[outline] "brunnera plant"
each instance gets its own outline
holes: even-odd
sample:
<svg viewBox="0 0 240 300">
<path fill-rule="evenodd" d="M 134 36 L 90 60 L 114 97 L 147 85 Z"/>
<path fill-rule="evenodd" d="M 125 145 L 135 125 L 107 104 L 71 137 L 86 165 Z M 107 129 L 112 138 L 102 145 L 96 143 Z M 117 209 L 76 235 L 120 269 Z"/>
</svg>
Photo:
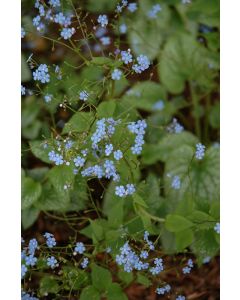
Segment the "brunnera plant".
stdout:
<svg viewBox="0 0 240 300">
<path fill-rule="evenodd" d="M 171 294 L 177 300 L 187 299 L 164 280 L 164 275 L 173 269 L 165 266 L 164 257 L 169 254 L 183 253 L 183 259 L 174 266 L 176 273 L 189 274 L 194 267 L 210 261 L 219 251 L 219 104 L 217 100 L 219 88 L 219 1 L 184 1 L 176 0 L 127 2 L 107 1 L 37 0 L 33 3 L 26 0 L 23 4 L 23 12 L 21 33 L 23 50 L 22 59 L 22 178 L 22 225 L 25 230 L 33 225 L 41 212 L 57 222 L 63 222 L 71 230 L 66 243 L 59 243 L 52 232 L 44 232 L 40 235 L 22 239 L 22 299 L 100 299 L 104 297 L 110 300 L 127 299 L 124 288 L 135 281 L 148 287 L 153 285 L 158 295 Z"/>
</svg>

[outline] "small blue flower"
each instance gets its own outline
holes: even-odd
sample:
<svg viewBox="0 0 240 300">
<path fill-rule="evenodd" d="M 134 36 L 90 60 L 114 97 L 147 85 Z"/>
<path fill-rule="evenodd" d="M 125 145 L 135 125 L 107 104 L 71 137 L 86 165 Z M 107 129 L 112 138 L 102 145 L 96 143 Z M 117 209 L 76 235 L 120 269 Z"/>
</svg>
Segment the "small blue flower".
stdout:
<svg viewBox="0 0 240 300">
<path fill-rule="evenodd" d="M 128 195 L 132 195 L 135 191 L 135 186 L 132 184 L 127 184 L 126 187 L 126 194 Z"/>
<path fill-rule="evenodd" d="M 171 133 L 176 133 L 176 134 L 180 133 L 184 130 L 183 126 L 179 124 L 176 118 L 173 118 L 173 120 L 171 124 L 167 127 L 167 131 Z"/>
<path fill-rule="evenodd" d="M 111 78 L 114 80 L 120 80 L 122 75 L 122 71 L 118 69 L 114 69 L 114 70 L 111 75 Z"/>
<path fill-rule="evenodd" d="M 171 290 L 171 286 L 169 284 L 167 285 L 163 286 L 165 287 L 158 288 L 156 289 L 156 293 L 160 295 L 163 295 Z"/>
<path fill-rule="evenodd" d="M 49 94 L 46 94 L 44 97 L 45 102 L 47 103 L 51 102 L 53 95 Z"/>
<path fill-rule="evenodd" d="M 63 28 L 60 34 L 61 36 L 62 37 L 66 40 L 71 38 L 74 33 L 75 33 L 75 29 L 73 28 Z"/>
<path fill-rule="evenodd" d="M 87 100 L 89 96 L 89 92 L 88 94 L 86 90 L 84 90 L 80 92 L 79 96 L 80 100 L 87 101 Z"/>
<path fill-rule="evenodd" d="M 111 44 L 111 42 L 110 37 L 104 36 L 105 37 L 101 37 L 100 40 L 102 44 L 102 45 L 107 46 Z"/>
<path fill-rule="evenodd" d="M 88 265 L 89 261 L 88 258 L 84 258 L 82 264 L 81 262 L 81 266 L 84 270 Z"/>
<path fill-rule="evenodd" d="M 211 257 L 209 256 L 205 256 L 207 257 L 204 257 L 202 261 L 204 265 L 205 264 L 206 264 L 210 262 L 211 261 Z"/>
<path fill-rule="evenodd" d="M 83 254 L 86 249 L 83 243 L 82 242 L 78 242 L 78 244 L 77 242 L 74 250 L 76 253 Z"/>
<path fill-rule="evenodd" d="M 28 270 L 26 266 L 27 265 L 22 264 L 21 267 L 21 278 L 24 278 L 26 273 L 27 273 L 27 269 Z"/>
<path fill-rule="evenodd" d="M 131 12 L 135 12 L 137 9 L 137 3 L 129 3 L 127 9 Z"/>
<path fill-rule="evenodd" d="M 47 265 L 53 269 L 57 266 L 58 266 L 58 263 L 55 257 L 51 256 L 52 257 L 47 258 Z"/>
<path fill-rule="evenodd" d="M 27 256 L 25 258 L 25 262 L 27 266 L 34 266 L 36 264 L 37 260 L 37 258 L 32 255 Z"/>
<path fill-rule="evenodd" d="M 197 144 L 196 145 L 196 150 L 195 155 L 196 159 L 201 160 L 202 160 L 205 154 L 205 149 L 206 147 L 200 143 L 199 143 Z"/>
<path fill-rule="evenodd" d="M 156 110 L 160 111 L 164 109 L 165 105 L 163 100 L 161 100 L 157 101 L 153 106 L 153 109 Z"/>
<path fill-rule="evenodd" d="M 46 83 L 50 81 L 50 77 L 48 73 L 48 68 L 46 64 L 40 64 L 40 65 L 37 69 L 37 70 L 33 72 L 33 77 L 35 81 L 40 81 L 42 83 Z"/>
<path fill-rule="evenodd" d="M 160 5 L 158 4 L 154 5 L 153 5 L 151 9 L 148 13 L 148 17 L 153 19 L 157 17 L 157 13 L 161 11 L 162 9 Z"/>
<path fill-rule="evenodd" d="M 22 84 L 21 86 L 21 95 L 25 95 L 26 93 L 26 89 Z"/>
<path fill-rule="evenodd" d="M 21 27 L 21 38 L 24 38 L 26 34 L 26 33 L 23 27 Z"/>
<path fill-rule="evenodd" d="M 182 269 L 183 274 L 190 274 L 191 270 L 191 268 L 187 266 Z"/>
<path fill-rule="evenodd" d="M 116 186 L 115 190 L 115 194 L 120 197 L 122 197 L 126 196 L 126 192 L 124 186 L 120 185 L 122 186 Z"/>
<path fill-rule="evenodd" d="M 45 10 L 43 5 L 40 5 L 38 9 L 39 9 L 39 15 L 41 16 L 45 16 Z"/>
<path fill-rule="evenodd" d="M 177 190 L 180 189 L 181 185 L 180 177 L 176 175 L 176 176 L 173 177 L 171 185 L 172 188 Z"/>
<path fill-rule="evenodd" d="M 186 300 L 186 297 L 181 295 L 177 296 L 176 300 Z"/>
<path fill-rule="evenodd" d="M 60 5 L 60 0 L 50 0 L 48 1 L 49 5 L 51 5 L 53 7 L 60 7 L 61 3 Z"/>
<path fill-rule="evenodd" d="M 141 258 L 146 259 L 147 259 L 148 256 L 148 252 L 146 251 L 141 251 L 140 256 Z"/>
<path fill-rule="evenodd" d="M 103 27 L 106 27 L 108 23 L 108 17 L 105 15 L 99 15 L 99 16 L 97 20 L 99 24 Z"/>
<path fill-rule="evenodd" d="M 219 222 L 217 223 L 216 223 L 215 227 L 214 225 L 214 229 L 219 235 L 220 233 L 220 224 Z"/>
<path fill-rule="evenodd" d="M 32 239 L 29 241 L 28 250 L 29 254 L 30 254 L 34 255 L 35 251 L 38 247 L 38 243 L 36 239 Z"/>
<path fill-rule="evenodd" d="M 131 53 L 130 54 L 131 50 L 129 48 L 128 51 L 121 51 L 121 60 L 126 64 L 127 64 L 133 61 Z"/>
<path fill-rule="evenodd" d="M 106 253 L 111 253 L 112 252 L 112 248 L 111 247 L 107 247 L 105 250 Z"/>
<path fill-rule="evenodd" d="M 114 158 L 117 160 L 120 160 L 123 156 L 122 151 L 120 150 L 116 150 L 118 151 L 114 151 L 113 156 L 114 154 Z"/>
<path fill-rule="evenodd" d="M 105 146 L 105 155 L 108 156 L 112 153 L 113 149 L 113 145 L 111 144 L 109 144 Z"/>
<path fill-rule="evenodd" d="M 122 24 L 119 26 L 119 30 L 121 34 L 125 34 L 127 31 L 127 25 L 126 24 Z"/>
<path fill-rule="evenodd" d="M 79 156 L 78 156 L 73 160 L 76 167 L 82 167 L 84 165 L 85 161 L 85 159 Z"/>
<path fill-rule="evenodd" d="M 193 268 L 193 263 L 192 259 L 189 259 L 187 263 L 187 265 L 191 268 Z"/>
<path fill-rule="evenodd" d="M 49 248 L 54 248 L 52 247 L 56 246 L 56 241 L 53 235 L 53 234 L 47 232 L 43 235 L 46 239 L 46 243 Z"/>
<path fill-rule="evenodd" d="M 137 58 L 138 64 L 134 64 L 132 68 L 136 73 L 141 73 L 145 70 L 149 68 L 150 64 L 150 62 L 147 56 L 143 55 L 139 55 Z"/>
</svg>

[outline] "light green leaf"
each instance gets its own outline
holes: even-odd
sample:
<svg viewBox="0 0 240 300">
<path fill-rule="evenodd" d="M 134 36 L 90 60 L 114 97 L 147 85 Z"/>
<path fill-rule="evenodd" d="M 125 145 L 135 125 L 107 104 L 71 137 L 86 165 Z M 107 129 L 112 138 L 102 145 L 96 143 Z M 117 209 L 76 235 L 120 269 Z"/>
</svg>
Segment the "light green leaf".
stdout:
<svg viewBox="0 0 240 300">
<path fill-rule="evenodd" d="M 84 288 L 79 299 L 82 300 L 100 300 L 100 295 L 97 289 L 93 286 L 88 286 Z"/>
<path fill-rule="evenodd" d="M 29 68 L 26 62 L 26 60 L 23 54 L 21 54 L 21 81 L 24 82 L 31 80 L 31 73 Z"/>
<path fill-rule="evenodd" d="M 112 276 L 110 272 L 110 271 L 95 264 L 94 263 L 91 267 L 92 271 L 91 275 L 92 279 L 92 283 L 95 288 L 100 291 L 106 291 L 107 289 L 110 285 L 112 281 Z"/>
<path fill-rule="evenodd" d="M 30 227 L 30 226 L 34 224 L 34 223 L 37 219 L 40 211 L 36 208 L 34 206 L 30 206 L 32 207 L 27 208 L 23 210 L 22 209 L 21 215 L 21 219 L 23 228 L 26 229 Z"/>
<path fill-rule="evenodd" d="M 107 101 L 103 102 L 98 106 L 97 111 L 98 118 L 102 118 L 111 117 L 114 115 L 114 112 L 116 108 L 116 102 L 114 101 Z"/>
<path fill-rule="evenodd" d="M 187 247 L 193 242 L 194 235 L 192 229 L 188 229 L 190 228 L 183 230 L 184 231 L 175 232 L 176 242 L 176 247 L 179 252 L 184 250 Z"/>
<path fill-rule="evenodd" d="M 40 282 L 40 288 L 39 293 L 40 291 L 41 296 L 45 296 L 45 295 L 50 293 L 53 294 L 57 294 L 60 288 L 57 281 L 51 276 L 46 276 L 42 278 Z"/>
<path fill-rule="evenodd" d="M 43 161 L 47 163 L 50 163 L 50 161 L 48 157 L 48 153 L 53 149 L 44 149 L 43 147 L 45 142 L 43 141 L 30 141 L 29 143 L 32 153 L 38 158 Z"/>
<path fill-rule="evenodd" d="M 194 224 L 190 221 L 182 216 L 178 215 L 171 214 L 167 216 L 165 224 L 166 228 L 171 232 L 179 232 L 189 228 L 193 226 Z"/>
<path fill-rule="evenodd" d="M 126 295 L 122 290 L 121 286 L 117 283 L 112 283 L 108 286 L 107 291 L 107 299 L 110 300 L 126 300 L 128 299 Z"/>
<path fill-rule="evenodd" d="M 41 194 L 42 190 L 41 184 L 37 182 L 36 183 L 33 179 L 26 177 L 25 176 L 22 180 L 22 209 L 24 209 L 28 208 L 37 201 Z"/>
<path fill-rule="evenodd" d="M 62 133 L 65 134 L 71 132 L 83 132 L 89 130 L 90 126 L 94 120 L 94 114 L 91 112 L 76 112 L 72 117 L 65 125 Z"/>
</svg>

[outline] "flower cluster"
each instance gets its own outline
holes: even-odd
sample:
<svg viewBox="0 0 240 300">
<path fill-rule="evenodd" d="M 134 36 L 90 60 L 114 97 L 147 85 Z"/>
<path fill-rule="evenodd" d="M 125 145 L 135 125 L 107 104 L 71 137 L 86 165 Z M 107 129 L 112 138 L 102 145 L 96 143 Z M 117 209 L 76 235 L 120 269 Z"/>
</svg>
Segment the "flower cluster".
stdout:
<svg viewBox="0 0 240 300">
<path fill-rule="evenodd" d="M 33 77 L 35 81 L 40 81 L 42 83 L 46 83 L 50 82 L 50 76 L 48 72 L 48 68 L 46 64 L 41 64 L 37 69 L 37 70 L 33 72 Z"/>
<path fill-rule="evenodd" d="M 150 232 L 146 231 L 144 233 L 144 241 L 147 242 L 148 245 L 150 250 L 154 250 L 155 248 L 152 241 L 149 240 L 149 233 Z"/>
<path fill-rule="evenodd" d="M 147 56 L 143 55 L 139 55 L 137 58 L 137 62 L 139 63 L 133 65 L 132 68 L 135 72 L 139 74 L 143 72 L 145 70 L 149 68 L 150 64 L 150 62 Z"/>
<path fill-rule="evenodd" d="M 56 241 L 53 235 L 53 234 L 47 232 L 43 235 L 46 239 L 46 243 L 49 248 L 54 248 L 52 247 L 56 246 Z"/>
<path fill-rule="evenodd" d="M 21 300 L 39 300 L 39 299 L 33 296 L 32 296 L 24 291 L 21 291 Z"/>
<path fill-rule="evenodd" d="M 183 274 L 189 274 L 190 273 L 192 268 L 193 268 L 193 263 L 192 259 L 189 259 L 187 263 L 187 266 L 182 269 Z"/>
<path fill-rule="evenodd" d="M 206 147 L 200 143 L 199 143 L 197 144 L 196 145 L 196 150 L 195 155 L 196 159 L 201 160 L 202 160 L 205 154 L 205 149 Z"/>
<path fill-rule="evenodd" d="M 116 12 L 121 13 L 124 7 L 126 7 L 128 5 L 128 1 L 126 0 L 122 0 L 121 3 L 118 4 L 116 8 Z"/>
<path fill-rule="evenodd" d="M 135 134 L 136 134 L 135 141 L 134 147 L 133 145 L 131 148 L 131 150 L 133 154 L 137 154 L 137 155 L 141 154 L 142 150 L 142 146 L 144 143 L 144 139 L 145 129 L 147 126 L 145 120 L 139 120 L 136 122 L 131 122 L 128 126 L 129 131 Z"/>
<path fill-rule="evenodd" d="M 153 5 L 151 9 L 148 13 L 148 17 L 153 19 L 156 18 L 157 18 L 157 13 L 161 11 L 162 9 L 160 5 L 158 4 L 154 5 Z"/>
<path fill-rule="evenodd" d="M 123 185 L 117 186 L 116 186 L 115 190 L 115 194 L 120 197 L 124 197 L 130 195 L 131 195 L 135 192 L 135 188 L 133 184 L 127 184 L 125 188 Z"/>
<path fill-rule="evenodd" d="M 178 122 L 176 118 L 173 118 L 173 120 L 171 124 L 167 127 L 167 131 L 170 133 L 176 133 L 176 134 L 180 133 L 184 130 L 183 126 L 179 123 Z"/>
<path fill-rule="evenodd" d="M 98 23 L 102 26 L 100 27 L 106 27 L 108 23 L 108 17 L 105 15 L 99 15 L 98 20 L 97 18 Z"/>
<path fill-rule="evenodd" d="M 168 284 L 164 286 L 156 289 L 156 293 L 160 295 L 164 295 L 164 294 L 169 292 L 171 290 L 171 286 Z"/>
</svg>

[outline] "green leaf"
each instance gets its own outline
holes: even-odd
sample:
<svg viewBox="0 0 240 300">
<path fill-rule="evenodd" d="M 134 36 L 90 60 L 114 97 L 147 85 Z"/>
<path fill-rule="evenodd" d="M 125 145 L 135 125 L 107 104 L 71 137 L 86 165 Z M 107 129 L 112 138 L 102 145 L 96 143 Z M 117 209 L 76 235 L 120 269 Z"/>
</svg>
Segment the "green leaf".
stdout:
<svg viewBox="0 0 240 300">
<path fill-rule="evenodd" d="M 116 102 L 114 101 L 104 101 L 106 102 L 102 102 L 98 107 L 97 110 L 97 114 L 99 118 L 112 117 L 116 108 Z"/>
<path fill-rule="evenodd" d="M 177 35 L 170 37 L 165 45 L 161 55 L 159 59 L 159 65 L 158 70 L 161 81 L 166 87 L 169 92 L 176 94 L 183 92 L 185 85 L 185 80 L 192 80 L 196 81 L 203 86 L 209 86 L 210 78 L 211 74 L 209 70 L 207 58 L 207 50 L 203 47 L 197 43 L 194 37 L 189 34 L 184 33 L 180 34 L 178 33 Z"/>
<path fill-rule="evenodd" d="M 198 141 L 196 135 L 195 137 L 192 133 L 185 131 L 184 132 L 176 134 L 169 134 L 165 136 L 160 140 L 158 144 L 153 145 L 149 144 L 146 144 L 143 149 L 142 157 L 143 163 L 148 164 L 152 164 L 159 160 L 165 162 L 171 158 L 174 151 L 183 145 L 188 145 L 194 147 Z"/>
<path fill-rule="evenodd" d="M 84 286 L 88 281 L 88 276 L 86 272 L 76 267 L 68 266 L 64 266 L 63 269 L 63 276 L 66 281 L 66 282 L 69 287 L 69 289 L 78 290 Z"/>
<path fill-rule="evenodd" d="M 112 67 L 114 66 L 116 67 L 122 65 L 122 62 L 120 61 L 116 61 L 110 58 L 106 57 L 93 57 L 91 61 L 91 63 L 101 66 L 108 66 Z"/>
<path fill-rule="evenodd" d="M 25 176 L 22 180 L 22 209 L 24 209 L 28 208 L 37 201 L 41 194 L 42 190 L 41 184 L 37 182 L 36 183 L 33 179 L 26 177 Z"/>
<path fill-rule="evenodd" d="M 79 299 L 82 300 L 100 300 L 101 298 L 99 293 L 97 289 L 93 286 L 88 286 L 84 288 Z"/>
<path fill-rule="evenodd" d="M 219 199 L 219 188 L 220 184 L 219 171 L 219 149 L 212 147 L 207 149 L 203 160 L 199 161 L 194 158 L 195 146 L 194 148 L 187 146 L 181 146 L 174 151 L 167 160 L 165 168 L 165 186 L 167 193 L 167 197 L 171 203 L 177 203 L 187 197 L 192 197 L 195 203 L 210 203 L 211 201 L 215 201 Z M 171 178 L 168 177 L 168 174 L 180 176 L 181 187 L 178 191 L 171 188 Z"/>
<path fill-rule="evenodd" d="M 42 278 L 40 282 L 40 287 L 39 291 L 41 296 L 45 296 L 47 294 L 57 294 L 60 288 L 57 281 L 51 276 L 46 276 Z"/>
<path fill-rule="evenodd" d="M 76 112 L 68 122 L 66 123 L 62 132 L 64 134 L 71 132 L 81 132 L 88 131 L 90 127 L 90 126 L 94 120 L 94 114 L 91 112 Z"/>
<path fill-rule="evenodd" d="M 120 270 L 119 270 L 118 274 L 118 278 L 127 285 L 129 285 L 133 280 L 133 275 L 130 271 L 130 273 Z"/>
<path fill-rule="evenodd" d="M 152 283 L 145 275 L 138 273 L 137 276 L 137 282 L 140 283 L 140 284 L 145 286 L 148 287 L 152 285 Z"/>
<path fill-rule="evenodd" d="M 194 223 L 196 224 L 197 228 L 201 229 L 205 229 L 212 228 L 212 222 L 215 220 L 211 216 L 204 212 L 202 211 L 196 210 L 186 217 Z"/>
<path fill-rule="evenodd" d="M 51 163 L 48 157 L 48 153 L 53 149 L 44 149 L 43 147 L 45 143 L 44 141 L 30 141 L 29 143 L 31 150 L 34 155 L 35 156 L 41 160 L 47 163 Z"/>
<path fill-rule="evenodd" d="M 34 223 L 37 219 L 40 211 L 36 208 L 32 206 L 23 210 L 22 209 L 21 215 L 21 219 L 24 230 L 25 229 L 29 228 L 30 226 L 34 224 Z"/>
<path fill-rule="evenodd" d="M 218 129 L 220 126 L 220 103 L 216 103 L 211 109 L 209 115 L 209 119 L 210 125 L 214 128 Z"/>
<path fill-rule="evenodd" d="M 187 229 L 182 231 L 176 232 L 175 231 L 176 243 L 176 247 L 179 252 L 184 250 L 187 247 L 193 242 L 194 235 L 192 229 Z"/>
<path fill-rule="evenodd" d="M 145 202 L 141 196 L 135 193 L 134 193 L 132 197 L 133 197 L 134 203 L 134 205 L 138 205 L 143 207 L 148 208 L 147 204 Z"/>
<path fill-rule="evenodd" d="M 107 299 L 110 300 L 126 300 L 128 299 L 126 295 L 122 290 L 121 286 L 117 283 L 112 283 L 108 286 L 107 291 Z"/>
<path fill-rule="evenodd" d="M 21 54 L 21 81 L 24 82 L 31 80 L 31 73 L 29 68 L 26 62 L 26 60 L 23 54 Z"/>
<path fill-rule="evenodd" d="M 118 0 L 110 0 L 112 1 L 106 0 L 97 1 L 95 0 L 89 0 L 85 3 L 87 3 L 87 10 L 91 12 L 98 13 L 103 12 L 105 13 L 113 11 L 115 9 L 118 2 Z"/>
<path fill-rule="evenodd" d="M 92 283 L 95 288 L 100 291 L 106 291 L 107 289 L 110 285 L 112 281 L 112 276 L 110 272 L 110 271 L 95 264 L 94 263 L 91 267 L 92 271 L 91 275 L 92 279 Z"/>
<path fill-rule="evenodd" d="M 166 219 L 165 225 L 168 231 L 169 230 L 171 232 L 179 232 L 189 228 L 193 226 L 193 223 L 187 219 L 182 216 L 178 215 L 171 214 L 173 215 L 168 215 Z"/>
</svg>

